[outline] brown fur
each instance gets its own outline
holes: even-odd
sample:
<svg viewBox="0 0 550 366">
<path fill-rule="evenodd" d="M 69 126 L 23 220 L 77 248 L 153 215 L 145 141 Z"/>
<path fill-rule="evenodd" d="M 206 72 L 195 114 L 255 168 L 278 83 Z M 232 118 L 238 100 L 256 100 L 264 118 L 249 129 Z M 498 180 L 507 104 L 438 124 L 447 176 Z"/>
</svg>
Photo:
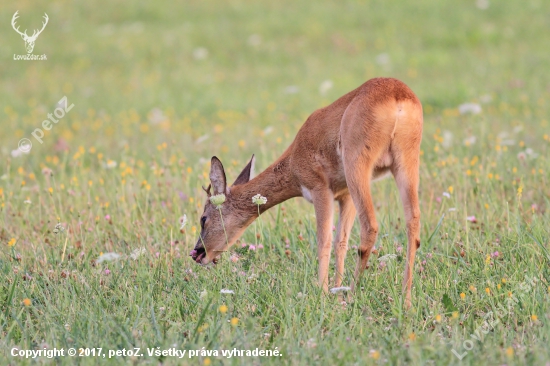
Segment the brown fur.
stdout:
<svg viewBox="0 0 550 366">
<path fill-rule="evenodd" d="M 255 178 L 250 180 L 254 157 L 243 171 L 233 186 L 226 187 L 224 168 L 216 157 L 212 159 L 211 182 L 215 194 L 226 193 L 227 199 L 221 209 L 225 231 L 224 233 L 219 213 L 207 200 L 204 216 L 208 219 L 194 250 L 206 249 L 207 255 L 200 261 L 204 264 L 210 262 L 235 241 L 258 215 L 257 208 L 250 198 L 259 193 L 267 198 L 267 204 L 259 207 L 262 212 L 290 198 L 304 196 L 312 201 L 316 212 L 319 271 L 319 283 L 323 290 L 328 291 L 328 267 L 330 259 L 334 200 L 340 204 L 340 214 L 336 238 L 334 243 L 336 260 L 335 286 L 340 286 L 342 282 L 347 245 L 354 218 L 358 214 L 361 227 L 361 239 L 352 288 L 355 288 L 365 268 L 377 237 L 378 229 L 370 188 L 371 181 L 391 172 L 395 178 L 403 204 L 407 224 L 408 246 L 403 285 L 406 307 L 410 307 L 412 278 L 415 254 L 419 245 L 420 213 L 418 198 L 419 170 L 419 157 L 423 120 L 421 103 L 413 92 L 401 81 L 390 78 L 378 78 L 370 80 L 329 105 L 314 112 L 299 130 L 295 139 L 280 158 Z"/>
</svg>

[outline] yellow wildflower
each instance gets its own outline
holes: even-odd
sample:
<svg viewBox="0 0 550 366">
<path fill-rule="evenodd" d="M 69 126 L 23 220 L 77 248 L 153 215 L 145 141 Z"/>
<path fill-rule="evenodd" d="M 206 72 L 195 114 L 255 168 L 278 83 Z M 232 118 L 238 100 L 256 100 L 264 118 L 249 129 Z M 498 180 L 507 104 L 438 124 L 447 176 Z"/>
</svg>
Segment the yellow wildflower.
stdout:
<svg viewBox="0 0 550 366">
<path fill-rule="evenodd" d="M 375 359 L 373 360 L 378 360 L 380 357 L 380 352 L 376 350 L 370 350 L 369 354 L 371 358 Z"/>
<path fill-rule="evenodd" d="M 508 357 L 512 357 L 514 355 L 514 351 L 512 347 L 508 347 L 506 350 L 506 354 Z"/>
</svg>

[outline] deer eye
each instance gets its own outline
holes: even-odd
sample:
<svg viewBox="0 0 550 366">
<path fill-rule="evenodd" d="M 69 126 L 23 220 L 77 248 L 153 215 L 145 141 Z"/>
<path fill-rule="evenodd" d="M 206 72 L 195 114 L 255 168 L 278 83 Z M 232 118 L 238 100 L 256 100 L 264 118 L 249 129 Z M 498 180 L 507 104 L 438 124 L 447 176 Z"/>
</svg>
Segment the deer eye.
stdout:
<svg viewBox="0 0 550 366">
<path fill-rule="evenodd" d="M 204 229 L 204 226 L 207 218 L 205 217 L 207 216 L 203 216 L 203 218 L 202 216 L 200 221 L 201 225 L 201 228 Z"/>
</svg>

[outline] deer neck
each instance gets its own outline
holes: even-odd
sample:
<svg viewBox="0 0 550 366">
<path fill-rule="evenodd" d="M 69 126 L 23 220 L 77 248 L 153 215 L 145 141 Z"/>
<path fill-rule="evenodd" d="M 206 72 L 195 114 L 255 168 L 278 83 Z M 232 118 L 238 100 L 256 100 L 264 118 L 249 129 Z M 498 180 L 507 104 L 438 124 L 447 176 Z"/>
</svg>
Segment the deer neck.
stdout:
<svg viewBox="0 0 550 366">
<path fill-rule="evenodd" d="M 258 217 L 258 207 L 251 205 L 253 196 L 259 194 L 267 198 L 267 203 L 259 207 L 260 214 L 266 211 L 270 208 L 291 198 L 296 197 L 301 195 L 300 186 L 290 169 L 290 147 L 284 154 L 266 169 L 257 176 L 248 182 L 231 188 L 235 195 L 241 198 L 244 207 L 250 207 L 253 211 L 254 217 Z"/>
</svg>

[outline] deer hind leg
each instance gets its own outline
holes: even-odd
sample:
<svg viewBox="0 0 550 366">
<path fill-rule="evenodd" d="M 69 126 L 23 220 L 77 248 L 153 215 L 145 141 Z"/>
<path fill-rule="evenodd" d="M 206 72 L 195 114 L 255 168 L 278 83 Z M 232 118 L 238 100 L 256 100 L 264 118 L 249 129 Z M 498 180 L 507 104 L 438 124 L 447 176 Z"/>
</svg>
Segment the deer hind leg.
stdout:
<svg viewBox="0 0 550 366">
<path fill-rule="evenodd" d="M 344 167 L 347 185 L 360 221 L 360 245 L 358 251 L 358 257 L 352 284 L 352 292 L 356 288 L 364 271 L 367 267 L 369 257 L 376 241 L 378 232 L 378 226 L 371 191 L 371 185 L 374 169 L 390 145 L 390 136 L 394 127 L 393 120 L 384 118 L 385 106 L 378 107 L 378 113 L 361 98 L 358 98 L 351 102 L 343 117 L 341 129 L 341 139 L 346 142 L 342 146 L 342 159 Z M 358 121 L 363 121 L 360 128 L 358 128 Z"/>
<path fill-rule="evenodd" d="M 407 230 L 407 256 L 404 273 L 403 284 L 403 292 L 405 296 L 404 303 L 405 308 L 409 309 L 412 305 L 411 300 L 411 289 L 412 285 L 414 264 L 416 252 L 420 245 L 420 213 L 418 193 L 419 179 L 419 164 L 418 153 L 402 154 L 398 160 L 398 164 L 392 170 L 400 195 L 405 215 Z"/>
<path fill-rule="evenodd" d="M 407 227 L 407 256 L 404 273 L 403 280 L 404 305 L 407 310 L 411 307 L 411 289 L 412 285 L 414 264 L 416 252 L 420 245 L 420 212 L 418 191 L 419 187 L 419 164 L 420 148 L 422 129 L 422 110 L 420 105 L 404 105 L 405 113 L 406 118 L 401 128 L 397 130 L 391 148 L 394 159 L 391 169 L 397 185 L 402 203 Z"/>
<path fill-rule="evenodd" d="M 318 260 L 319 269 L 318 276 L 319 284 L 324 292 L 328 292 L 328 271 L 331 251 L 332 233 L 334 206 L 333 208 L 334 197 L 331 191 L 327 189 L 327 190 L 312 191 L 312 200 L 314 205 L 316 217 L 317 230 Z"/>
<path fill-rule="evenodd" d="M 353 225 L 356 214 L 356 210 L 350 195 L 348 194 L 339 199 L 339 219 L 336 237 L 334 242 L 335 260 L 335 268 L 334 281 L 335 287 L 341 287 L 344 273 L 344 265 L 348 247 L 348 242 L 351 229 Z"/>
</svg>

